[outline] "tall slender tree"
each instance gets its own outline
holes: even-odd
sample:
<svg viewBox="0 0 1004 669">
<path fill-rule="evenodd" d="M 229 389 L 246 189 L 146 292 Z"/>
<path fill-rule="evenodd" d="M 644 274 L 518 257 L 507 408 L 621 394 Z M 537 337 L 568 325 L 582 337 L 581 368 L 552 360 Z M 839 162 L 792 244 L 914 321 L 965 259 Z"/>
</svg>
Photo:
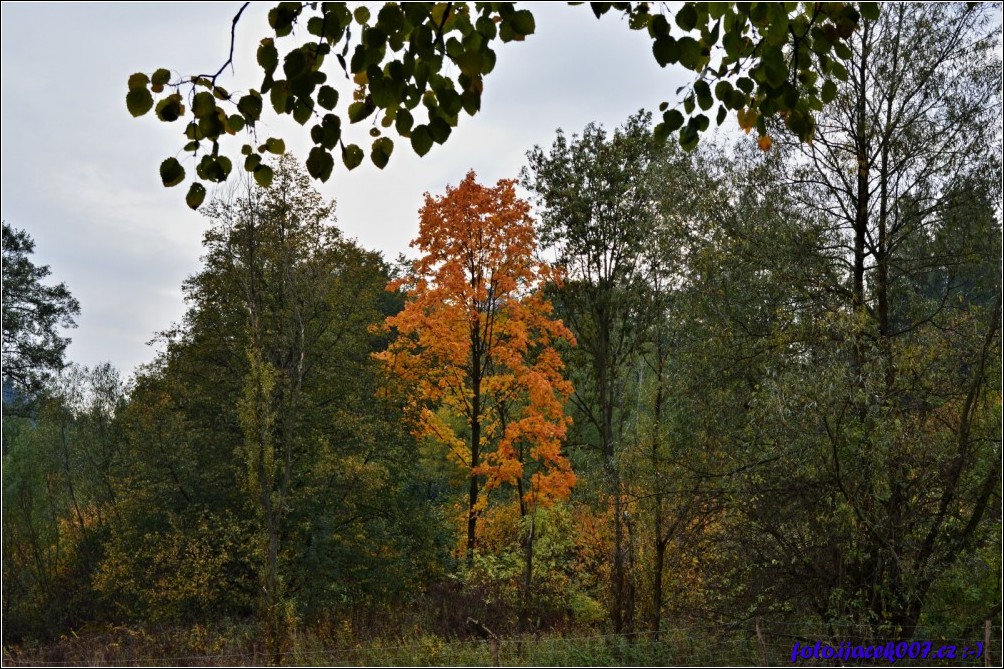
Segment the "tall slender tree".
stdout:
<svg viewBox="0 0 1004 669">
<path fill-rule="evenodd" d="M 564 364 L 554 346 L 573 340 L 571 333 L 551 313 L 553 309 L 541 290 L 558 277 L 551 268 L 535 259 L 536 239 L 528 203 L 516 197 L 514 180 L 500 180 L 495 187 L 481 186 L 472 170 L 459 185 L 437 199 L 427 194 L 421 217 L 419 237 L 412 243 L 423 253 L 414 264 L 411 276 L 391 284 L 391 289 L 406 288 L 406 306 L 386 322 L 396 335 L 387 351 L 379 355 L 393 373 L 416 384 L 411 409 L 417 435 L 446 443 L 453 458 L 468 472 L 466 559 L 471 566 L 476 548 L 478 518 L 486 502 L 482 493 L 508 483 L 519 491 L 521 510 L 567 496 L 576 479 L 562 449 L 568 419 L 564 413 L 564 402 L 572 388 L 563 375 Z"/>
<path fill-rule="evenodd" d="M 612 618 L 617 633 L 633 625 L 633 598 L 627 572 L 629 545 L 625 537 L 623 493 L 618 460 L 623 445 L 625 412 L 621 410 L 629 374 L 643 343 L 651 313 L 648 291 L 648 253 L 655 228 L 656 210 L 649 169 L 658 152 L 645 114 L 637 114 L 610 136 L 599 126 L 589 124 L 582 135 L 569 139 L 560 131 L 549 151 L 536 147 L 528 153 L 529 165 L 523 172 L 523 184 L 535 194 L 543 247 L 556 255 L 556 263 L 568 278 L 554 293 L 559 312 L 568 323 L 578 342 L 576 357 L 585 373 L 572 398 L 577 414 L 594 429 L 606 481 L 606 494 L 612 501 L 614 534 Z"/>
</svg>

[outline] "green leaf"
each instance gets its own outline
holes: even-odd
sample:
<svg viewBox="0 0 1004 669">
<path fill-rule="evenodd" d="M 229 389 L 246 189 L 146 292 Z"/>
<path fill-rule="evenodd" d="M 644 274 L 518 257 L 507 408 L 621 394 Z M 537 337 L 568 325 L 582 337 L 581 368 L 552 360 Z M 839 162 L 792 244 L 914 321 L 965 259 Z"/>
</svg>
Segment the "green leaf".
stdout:
<svg viewBox="0 0 1004 669">
<path fill-rule="evenodd" d="M 722 80 L 717 83 L 714 90 L 716 98 L 720 101 L 728 103 L 734 90 L 731 84 L 727 81 Z"/>
<path fill-rule="evenodd" d="M 151 82 L 156 92 L 160 92 L 170 79 L 170 71 L 164 68 L 159 68 L 152 74 Z"/>
<path fill-rule="evenodd" d="M 739 58 L 743 49 L 745 42 L 742 36 L 734 32 L 727 32 L 722 39 L 722 44 L 726 51 L 727 57 L 733 61 Z"/>
<path fill-rule="evenodd" d="M 755 87 L 755 82 L 751 79 L 747 77 L 741 77 L 736 80 L 736 86 L 742 91 L 747 94 L 751 94 Z"/>
<path fill-rule="evenodd" d="M 323 37 L 323 33 L 325 29 L 325 22 L 323 18 L 319 16 L 313 16 L 308 20 L 307 29 L 310 34 L 319 37 Z"/>
<path fill-rule="evenodd" d="M 226 117 L 222 109 L 215 109 L 213 113 L 203 116 L 198 123 L 198 128 L 203 137 L 215 139 L 225 132 L 225 121 Z"/>
<path fill-rule="evenodd" d="M 374 105 L 368 100 L 364 101 L 356 101 L 349 105 L 347 113 L 350 121 L 350 123 L 356 123 L 364 119 L 374 111 Z"/>
<path fill-rule="evenodd" d="M 257 52 L 257 62 L 267 74 L 274 72 L 278 65 L 278 52 L 271 38 L 266 38 L 262 40 Z"/>
<path fill-rule="evenodd" d="M 474 49 L 462 51 L 458 57 L 454 59 L 461 72 L 470 77 L 473 77 L 482 72 L 482 58 L 481 51 Z"/>
<path fill-rule="evenodd" d="M 745 107 L 749 102 L 749 96 L 738 90 L 733 89 L 728 101 L 726 102 L 727 106 L 734 110 L 738 110 Z"/>
<path fill-rule="evenodd" d="M 334 160 L 329 153 L 320 147 L 314 147 L 307 158 L 307 170 L 313 178 L 322 181 L 327 181 L 331 174 L 331 170 L 334 169 Z"/>
<path fill-rule="evenodd" d="M 254 170 L 253 175 L 256 182 L 261 188 L 268 188 L 271 184 L 273 179 L 274 173 L 271 167 L 264 164 L 260 165 Z"/>
<path fill-rule="evenodd" d="M 408 137 L 410 135 L 414 120 L 412 114 L 406 109 L 398 109 L 395 119 L 395 127 L 398 133 L 402 136 Z"/>
<path fill-rule="evenodd" d="M 509 18 L 510 25 L 515 33 L 525 36 L 535 33 L 535 20 L 533 14 L 528 10 L 517 10 Z"/>
<path fill-rule="evenodd" d="M 877 20 L 880 15 L 880 10 L 878 2 L 861 2 L 858 6 L 862 17 L 869 20 Z"/>
<path fill-rule="evenodd" d="M 355 9 L 353 13 L 353 17 L 359 25 L 365 25 L 370 19 L 370 13 L 369 9 L 364 6 L 360 6 Z"/>
<path fill-rule="evenodd" d="M 663 115 L 663 121 L 667 128 L 667 132 L 673 132 L 682 127 L 684 120 L 684 115 L 678 110 L 673 109 L 666 111 Z"/>
<path fill-rule="evenodd" d="M 238 110 L 249 124 L 253 125 L 261 116 L 263 105 L 261 95 L 249 94 L 241 97 L 237 105 Z"/>
<path fill-rule="evenodd" d="M 422 124 L 415 127 L 411 132 L 410 140 L 413 148 L 417 155 L 422 156 L 426 155 L 431 148 L 433 141 L 427 125 Z"/>
<path fill-rule="evenodd" d="M 386 166 L 393 151 L 394 146 L 393 141 L 389 138 L 384 137 L 374 141 L 371 150 L 371 160 L 378 168 L 382 169 Z"/>
<path fill-rule="evenodd" d="M 185 177 L 185 171 L 177 159 L 172 157 L 163 161 L 160 166 L 160 174 L 164 187 L 172 187 L 182 182 Z"/>
<path fill-rule="evenodd" d="M 204 201 L 206 194 L 206 189 L 200 182 L 193 182 L 186 196 L 186 203 L 191 209 L 196 210 Z"/>
<path fill-rule="evenodd" d="M 133 73 L 128 79 L 128 89 L 131 91 L 142 89 L 146 89 L 150 81 L 149 77 L 144 73 Z"/>
<path fill-rule="evenodd" d="M 339 95 L 337 90 L 328 85 L 323 85 L 319 90 L 317 94 L 317 103 L 323 108 L 330 111 L 337 105 Z"/>
<path fill-rule="evenodd" d="M 128 91 L 126 99 L 127 109 L 133 117 L 138 117 L 147 113 L 153 106 L 153 98 L 151 92 L 145 88 L 139 88 Z"/>
<path fill-rule="evenodd" d="M 213 180 L 216 173 L 216 164 L 213 156 L 208 154 L 203 156 L 196 166 L 196 174 L 200 179 Z"/>
<path fill-rule="evenodd" d="M 689 152 L 695 149 L 699 141 L 699 134 L 695 128 L 689 125 L 687 125 L 681 129 L 679 140 L 681 146 L 685 151 Z"/>
<path fill-rule="evenodd" d="M 849 60 L 853 57 L 853 53 L 850 47 L 845 42 L 839 41 L 832 46 L 837 57 L 844 60 Z"/>
<path fill-rule="evenodd" d="M 327 181 L 331 174 L 334 166 L 334 160 L 330 153 L 322 147 L 316 146 L 311 149 L 306 162 L 307 170 L 313 178 L 323 181 Z"/>
<path fill-rule="evenodd" d="M 216 109 L 216 105 L 215 100 L 212 94 L 208 92 L 200 92 L 194 96 L 192 104 L 192 112 L 195 117 L 200 119 L 214 113 Z"/>
<path fill-rule="evenodd" d="M 653 38 L 668 35 L 670 31 L 670 27 L 668 22 L 663 14 L 657 14 L 653 16 L 649 26 L 649 33 Z"/>
<path fill-rule="evenodd" d="M 639 30 L 647 28 L 652 19 L 652 15 L 646 11 L 641 11 L 642 6 L 647 9 L 647 5 L 640 5 L 639 10 L 629 14 L 629 26 L 631 30 Z"/>
<path fill-rule="evenodd" d="M 284 114 L 288 113 L 287 107 L 289 99 L 288 87 L 283 79 L 275 82 L 270 91 L 270 100 L 274 110 L 278 114 Z"/>
<path fill-rule="evenodd" d="M 696 9 L 691 4 L 684 4 L 677 13 L 676 18 L 676 22 L 679 27 L 685 31 L 692 31 L 696 26 L 698 18 Z"/>
<path fill-rule="evenodd" d="M 308 121 L 309 121 L 312 115 L 312 107 L 302 99 L 300 99 L 295 103 L 293 110 L 293 117 L 296 122 L 303 126 Z"/>
<path fill-rule="evenodd" d="M 666 65 L 675 63 L 679 58 L 679 50 L 677 41 L 673 36 L 665 35 L 657 38 L 653 43 L 653 53 L 660 66 L 665 67 Z"/>
<path fill-rule="evenodd" d="M 768 50 L 764 56 L 762 61 L 767 81 L 774 87 L 777 88 L 784 84 L 788 76 L 788 69 L 781 51 L 777 50 Z"/>
<path fill-rule="evenodd" d="M 284 139 L 269 137 L 264 144 L 264 150 L 276 155 L 282 155 L 285 151 Z"/>
<path fill-rule="evenodd" d="M 342 153 L 343 162 L 347 169 L 351 170 L 360 165 L 364 157 L 364 152 L 357 144 L 351 144 L 344 147 Z"/>
<path fill-rule="evenodd" d="M 273 28 L 277 36 L 284 36 L 291 33 L 293 23 L 302 11 L 302 6 L 297 2 L 280 2 L 278 5 L 269 11 L 268 16 L 269 23 Z"/>
<path fill-rule="evenodd" d="M 260 155 L 256 153 L 252 153 L 246 157 L 244 167 L 247 172 L 254 172 L 262 164 L 262 160 Z"/>
<path fill-rule="evenodd" d="M 436 117 L 438 118 L 432 118 L 428 126 L 430 135 L 435 142 L 441 144 L 445 143 L 449 137 L 452 131 L 452 127 L 444 119 Z"/>
<path fill-rule="evenodd" d="M 300 49 L 294 49 L 285 56 L 283 64 L 283 71 L 287 79 L 292 80 L 298 77 L 306 71 L 307 67 L 307 63 L 305 53 Z"/>
<path fill-rule="evenodd" d="M 333 114 L 326 114 L 322 120 L 323 135 L 321 144 L 326 148 L 330 150 L 334 148 L 340 140 L 341 136 L 341 118 Z"/>
<path fill-rule="evenodd" d="M 216 162 L 218 173 L 222 177 L 220 181 L 226 180 L 232 171 L 232 161 L 226 156 L 221 155 L 216 157 Z"/>
<path fill-rule="evenodd" d="M 245 123 L 244 117 L 238 114 L 233 114 L 227 118 L 227 130 L 231 135 L 244 129 Z"/>
<path fill-rule="evenodd" d="M 701 46 L 694 38 L 685 36 L 677 41 L 679 49 L 679 62 L 686 68 L 693 71 L 697 71 L 698 65 L 702 59 L 702 51 Z"/>
<path fill-rule="evenodd" d="M 827 79 L 823 84 L 821 90 L 821 99 L 824 104 L 831 102 L 837 96 L 837 85 L 831 80 Z"/>
<path fill-rule="evenodd" d="M 698 80 L 694 85 L 694 91 L 697 96 L 697 100 L 698 104 L 702 110 L 708 110 L 713 105 L 713 101 L 709 84 L 703 80 Z"/>
</svg>

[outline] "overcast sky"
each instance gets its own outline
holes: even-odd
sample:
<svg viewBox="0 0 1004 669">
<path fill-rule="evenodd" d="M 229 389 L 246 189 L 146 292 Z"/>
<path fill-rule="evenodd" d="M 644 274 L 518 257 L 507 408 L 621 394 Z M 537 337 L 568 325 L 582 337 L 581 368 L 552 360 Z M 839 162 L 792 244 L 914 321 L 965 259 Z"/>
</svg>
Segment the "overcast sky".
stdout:
<svg viewBox="0 0 1004 669">
<path fill-rule="evenodd" d="M 230 23 L 241 3 L 3 4 L 0 124 L 2 156 L 2 216 L 11 226 L 26 229 L 36 242 L 35 262 L 51 266 L 53 282 L 65 282 L 82 307 L 67 359 L 87 366 L 108 360 L 126 376 L 156 355 L 147 342 L 184 315 L 181 281 L 198 270 L 206 221 L 183 204 L 187 183 L 170 190 L 161 186 L 157 167 L 164 158 L 181 155 L 183 125 L 159 123 L 152 115 L 133 120 L 124 107 L 128 75 L 164 67 L 183 74 L 214 71 L 226 60 Z M 523 43 L 499 44 L 496 70 L 486 77 L 481 114 L 463 118 L 447 143 L 419 159 L 401 139 L 387 169 L 378 171 L 368 160 L 351 174 L 340 168 L 319 190 L 337 202 L 338 226 L 365 247 L 381 251 L 389 260 L 405 251 L 418 229 L 417 213 L 424 192 L 440 193 L 473 168 L 485 184 L 518 174 L 530 147 L 551 144 L 557 127 L 573 134 L 593 120 L 612 130 L 641 108 L 655 111 L 661 100 L 675 100 L 675 90 L 687 80 L 682 70 L 657 67 L 647 34 L 631 31 L 617 15 L 596 20 L 587 5 L 575 7 L 531 4 L 538 30 Z M 219 81 L 232 92 L 260 83 L 253 57 L 259 39 L 268 33 L 265 12 L 271 3 L 261 3 L 246 11 L 237 31 L 235 74 Z M 280 135 L 302 160 L 311 146 L 304 129 L 268 118 L 259 136 Z M 242 138 L 223 148 L 237 155 Z"/>
</svg>

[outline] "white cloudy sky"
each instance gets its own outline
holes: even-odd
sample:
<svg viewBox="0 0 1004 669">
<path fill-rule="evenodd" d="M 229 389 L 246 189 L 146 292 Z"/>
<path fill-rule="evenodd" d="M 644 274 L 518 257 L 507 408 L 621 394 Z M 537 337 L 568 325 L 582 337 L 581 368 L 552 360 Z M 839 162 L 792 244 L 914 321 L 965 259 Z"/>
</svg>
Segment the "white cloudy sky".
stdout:
<svg viewBox="0 0 1004 669">
<path fill-rule="evenodd" d="M 183 316 L 181 282 L 198 269 L 205 221 L 183 204 L 185 186 L 162 188 L 157 169 L 164 157 L 180 155 L 182 126 L 159 123 L 151 116 L 133 120 L 124 107 L 128 74 L 164 67 L 186 74 L 216 70 L 226 59 L 230 22 L 241 3 L 225 3 L 3 4 L 0 123 L 2 159 L 0 206 L 5 221 L 30 233 L 36 241 L 35 261 L 52 267 L 54 281 L 65 281 L 83 308 L 67 359 L 87 365 L 109 360 L 126 375 L 155 356 L 147 341 Z M 500 45 L 496 70 L 487 77 L 481 114 L 464 118 L 447 143 L 419 160 L 401 140 L 388 168 L 380 172 L 369 161 L 352 173 L 340 170 L 319 190 L 337 201 L 338 226 L 366 247 L 380 250 L 392 260 L 418 232 L 417 212 L 424 192 L 438 193 L 474 168 L 483 182 L 516 176 L 533 144 L 550 145 L 557 127 L 576 133 L 593 120 L 613 129 L 640 108 L 655 110 L 661 100 L 675 100 L 675 89 L 686 81 L 683 70 L 660 69 L 653 59 L 647 35 L 629 30 L 618 16 L 595 19 L 587 6 L 533 5 L 538 31 L 525 42 Z M 237 32 L 236 76 L 219 82 L 233 91 L 255 84 L 254 49 L 267 31 L 264 2 L 246 11 Z M 311 145 L 304 129 L 272 120 L 261 132 L 286 136 L 288 147 L 303 158 Z M 236 154 L 241 140 L 229 148 Z"/>
</svg>

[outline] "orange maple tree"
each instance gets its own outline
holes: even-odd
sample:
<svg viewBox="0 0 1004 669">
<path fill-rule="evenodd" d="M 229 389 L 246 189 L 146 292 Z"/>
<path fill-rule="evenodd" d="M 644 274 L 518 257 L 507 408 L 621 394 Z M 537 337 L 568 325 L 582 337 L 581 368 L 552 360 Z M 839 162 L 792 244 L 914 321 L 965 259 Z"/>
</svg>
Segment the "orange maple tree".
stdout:
<svg viewBox="0 0 1004 669">
<path fill-rule="evenodd" d="M 552 314 L 553 308 L 541 290 L 546 283 L 560 280 L 556 270 L 534 258 L 536 239 L 528 203 L 516 197 L 514 180 L 500 180 L 494 188 L 479 185 L 472 170 L 456 188 L 448 187 L 445 197 L 434 198 L 426 192 L 418 238 L 410 244 L 422 252 L 409 277 L 390 283 L 389 290 L 407 290 L 405 309 L 386 320 L 386 328 L 397 333 L 387 350 L 378 355 L 396 376 L 409 381 L 416 389 L 409 406 L 416 436 L 435 439 L 446 445 L 452 458 L 469 471 L 466 558 L 472 564 L 478 515 L 487 502 L 484 493 L 507 484 L 517 489 L 521 512 L 568 496 L 576 478 L 561 450 L 570 420 L 563 407 L 573 387 L 564 377 L 564 363 L 553 345 L 561 339 L 574 344 L 572 333 Z"/>
</svg>

